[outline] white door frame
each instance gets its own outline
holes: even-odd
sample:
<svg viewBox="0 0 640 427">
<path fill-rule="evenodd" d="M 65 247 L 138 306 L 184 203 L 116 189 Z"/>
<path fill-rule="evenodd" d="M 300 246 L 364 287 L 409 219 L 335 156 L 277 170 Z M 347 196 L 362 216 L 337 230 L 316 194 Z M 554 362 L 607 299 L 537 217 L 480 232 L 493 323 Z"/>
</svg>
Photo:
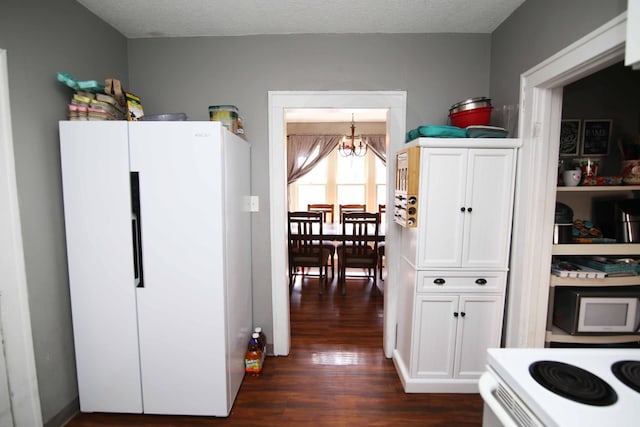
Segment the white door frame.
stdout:
<svg viewBox="0 0 640 427">
<path fill-rule="evenodd" d="M 510 272 L 508 309 L 506 319 L 507 327 L 505 345 L 509 347 L 544 347 L 546 327 L 551 257 L 551 241 L 554 219 L 560 126 L 562 107 L 562 87 L 622 60 L 624 56 L 626 33 L 626 12 L 521 75 L 519 134 L 524 141 L 519 151 Z"/>
<path fill-rule="evenodd" d="M 6 357 L 6 372 L 10 394 L 13 425 L 20 426 L 42 426 L 42 420 L 35 365 L 28 301 L 27 286 L 16 181 L 10 108 L 7 59 L 7 51 L 0 48 L 0 203 L 3 207 L 0 211 L 0 273 L 0 325 L 4 339 L 4 348 L 0 345 Z"/>
<path fill-rule="evenodd" d="M 405 143 L 406 117 L 406 91 L 270 91 L 268 95 L 269 133 L 270 214 L 273 330 L 274 355 L 288 355 L 290 350 L 290 331 L 286 217 L 287 207 L 287 177 L 285 109 L 306 108 L 377 108 L 388 109 L 387 122 L 387 205 L 392 207 L 393 193 L 393 183 L 395 179 L 395 165 L 393 154 Z M 397 241 L 399 237 L 387 216 L 386 231 L 386 258 L 388 275 L 384 283 L 384 319 L 383 346 L 386 357 L 391 358 L 396 341 L 397 295 L 397 271 L 398 259 L 394 248 L 399 246 Z"/>
</svg>

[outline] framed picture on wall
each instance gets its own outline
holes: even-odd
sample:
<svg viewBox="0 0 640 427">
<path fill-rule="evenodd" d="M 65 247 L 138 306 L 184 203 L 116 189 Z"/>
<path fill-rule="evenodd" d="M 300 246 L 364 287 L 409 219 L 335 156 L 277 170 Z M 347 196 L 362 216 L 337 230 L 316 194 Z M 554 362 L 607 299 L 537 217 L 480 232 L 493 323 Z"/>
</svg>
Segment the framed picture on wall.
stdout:
<svg viewBox="0 0 640 427">
<path fill-rule="evenodd" d="M 588 156 L 605 156 L 609 154 L 609 149 L 611 134 L 612 121 L 608 119 L 604 119 L 600 120 L 584 120 L 581 155 Z"/>
<path fill-rule="evenodd" d="M 561 157 L 577 156 L 579 153 L 579 148 L 581 125 L 581 120 L 568 119 L 560 121 L 561 123 L 559 153 Z"/>
</svg>

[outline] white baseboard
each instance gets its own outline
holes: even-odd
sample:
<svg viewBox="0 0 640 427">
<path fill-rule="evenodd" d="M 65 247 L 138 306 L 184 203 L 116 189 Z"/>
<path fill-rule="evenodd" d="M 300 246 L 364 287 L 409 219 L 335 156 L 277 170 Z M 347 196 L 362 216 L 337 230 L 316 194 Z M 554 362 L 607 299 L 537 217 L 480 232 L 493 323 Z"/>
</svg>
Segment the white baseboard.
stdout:
<svg viewBox="0 0 640 427">
<path fill-rule="evenodd" d="M 410 393 L 479 393 L 478 384 L 478 379 L 443 379 L 421 378 L 412 378 L 409 374 L 409 370 L 396 349 L 393 354 L 393 361 L 399 376 L 405 392 Z"/>
</svg>

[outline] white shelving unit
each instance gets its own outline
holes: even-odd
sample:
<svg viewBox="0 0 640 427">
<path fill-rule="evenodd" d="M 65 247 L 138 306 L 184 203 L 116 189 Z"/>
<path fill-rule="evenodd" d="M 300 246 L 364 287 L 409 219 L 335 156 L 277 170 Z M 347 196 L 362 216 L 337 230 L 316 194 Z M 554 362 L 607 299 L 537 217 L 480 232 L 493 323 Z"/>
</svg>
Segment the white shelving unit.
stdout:
<svg viewBox="0 0 640 427">
<path fill-rule="evenodd" d="M 619 244 L 562 244 L 554 245 L 552 251 L 552 255 L 604 255 L 608 256 L 640 254 L 640 244 Z"/>
<path fill-rule="evenodd" d="M 557 192 L 585 193 L 598 193 L 605 192 L 609 193 L 614 192 L 625 192 L 637 190 L 640 190 L 640 185 L 626 185 L 622 186 L 587 186 L 565 187 L 557 187 Z"/>
<path fill-rule="evenodd" d="M 554 307 L 554 289 L 560 286 L 583 287 L 602 287 L 609 286 L 614 287 L 640 285 L 640 276 L 610 277 L 599 279 L 562 278 L 554 275 L 550 275 L 549 288 L 549 303 L 545 341 L 547 346 L 553 343 L 572 344 L 622 344 L 640 341 L 640 334 L 627 335 L 571 335 L 554 325 L 552 321 L 552 315 Z M 627 185 L 623 186 L 593 186 L 557 187 L 557 200 L 568 204 L 571 206 L 578 205 L 578 209 L 583 211 L 574 218 L 586 217 L 585 206 L 590 206 L 592 197 L 615 196 L 626 196 L 631 197 L 633 192 L 640 190 L 640 185 Z M 552 256 L 588 256 L 592 255 L 611 256 L 640 256 L 640 244 L 614 243 L 616 244 L 557 244 L 552 246 Z"/>
<path fill-rule="evenodd" d="M 592 335 L 587 335 L 573 336 L 568 334 L 556 326 L 552 326 L 551 330 L 546 332 L 546 339 L 548 342 L 563 343 L 586 344 L 619 344 L 640 341 L 640 335 L 608 335 L 604 336 Z"/>
<path fill-rule="evenodd" d="M 637 285 L 640 281 L 640 276 L 635 276 L 613 277 L 602 279 L 593 279 L 571 278 L 564 278 L 552 275 L 550 283 L 550 287 L 563 286 L 597 287 L 608 286 L 630 286 Z"/>
</svg>

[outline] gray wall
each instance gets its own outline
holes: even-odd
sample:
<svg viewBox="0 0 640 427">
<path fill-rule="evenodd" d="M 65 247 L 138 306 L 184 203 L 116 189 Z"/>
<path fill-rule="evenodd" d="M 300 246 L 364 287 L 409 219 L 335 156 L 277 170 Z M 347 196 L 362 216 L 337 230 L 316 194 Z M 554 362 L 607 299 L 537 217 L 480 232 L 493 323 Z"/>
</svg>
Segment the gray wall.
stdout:
<svg viewBox="0 0 640 427">
<path fill-rule="evenodd" d="M 272 338 L 271 267 L 269 223 L 269 196 L 267 96 L 269 90 L 407 90 L 407 130 L 422 124 L 446 124 L 449 105 L 470 97 L 487 95 L 489 82 L 490 35 L 418 35 L 303 35 L 129 40 L 129 66 L 131 89 L 142 98 L 145 113 L 186 112 L 191 120 L 208 120 L 208 105 L 231 104 L 238 106 L 245 119 L 244 125 L 248 140 L 252 142 L 252 192 L 260 197 L 261 211 L 253 215 L 253 238 L 252 251 L 254 278 L 254 322 L 264 328 L 268 336 Z"/>
<path fill-rule="evenodd" d="M 518 103 L 519 95 L 520 75 L 589 33 L 626 10 L 627 0 L 528 0 L 493 32 L 491 42 L 491 71 L 490 88 L 493 105 L 497 106 Z"/>
<path fill-rule="evenodd" d="M 600 162 L 598 174 L 603 175 L 619 175 L 622 169 L 621 163 L 624 159 L 617 145 L 618 138 L 626 146 L 633 145 L 640 136 L 640 106 L 638 102 L 640 98 L 640 71 L 635 71 L 620 62 L 564 87 L 563 92 L 563 98 L 562 119 L 594 120 L 605 119 L 612 119 L 611 139 L 609 149 L 609 155 L 598 158 Z"/>
<path fill-rule="evenodd" d="M 118 76 L 127 81 L 126 39 L 72 0 L 45 1 L 29 0 L 2 0 L 0 7 L 0 48 L 7 50 L 12 121 L 18 192 L 22 224 L 32 330 L 42 414 L 45 423 L 74 409 L 77 394 L 68 283 L 59 161 L 59 144 L 57 122 L 66 117 L 66 107 L 72 91 L 56 81 L 57 71 L 67 71 L 78 78 L 103 80 L 106 76 Z"/>
</svg>

